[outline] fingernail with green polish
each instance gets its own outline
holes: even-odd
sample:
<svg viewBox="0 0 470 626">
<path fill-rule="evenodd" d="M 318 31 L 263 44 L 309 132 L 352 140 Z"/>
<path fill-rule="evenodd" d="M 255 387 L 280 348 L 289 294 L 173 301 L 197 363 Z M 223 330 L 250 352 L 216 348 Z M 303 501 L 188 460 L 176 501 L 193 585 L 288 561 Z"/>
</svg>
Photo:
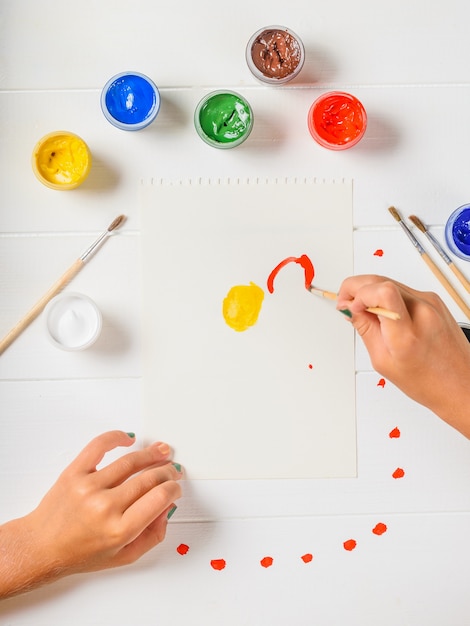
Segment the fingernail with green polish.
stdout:
<svg viewBox="0 0 470 626">
<path fill-rule="evenodd" d="M 172 463 L 172 464 L 179 473 L 183 472 L 182 471 L 182 467 L 179 463 L 175 462 Z"/>
<path fill-rule="evenodd" d="M 127 432 L 126 434 L 131 438 L 133 438 L 131 439 L 135 438 L 135 433 L 131 432 Z"/>
<path fill-rule="evenodd" d="M 350 310 L 348 309 L 342 309 L 338 311 L 347 317 L 350 318 L 352 318 L 352 314 Z"/>
<path fill-rule="evenodd" d="M 173 515 L 177 509 L 177 506 L 173 506 L 169 511 L 167 514 L 167 519 L 170 520 L 170 519 Z"/>
</svg>

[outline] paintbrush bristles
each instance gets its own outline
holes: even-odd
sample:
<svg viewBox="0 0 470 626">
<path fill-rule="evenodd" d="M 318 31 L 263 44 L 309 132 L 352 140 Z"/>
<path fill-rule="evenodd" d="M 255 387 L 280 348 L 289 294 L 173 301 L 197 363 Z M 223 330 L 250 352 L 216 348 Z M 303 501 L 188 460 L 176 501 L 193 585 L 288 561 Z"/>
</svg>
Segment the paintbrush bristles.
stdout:
<svg viewBox="0 0 470 626">
<path fill-rule="evenodd" d="M 409 218 L 410 220 L 421 232 L 426 233 L 427 229 L 423 223 L 418 217 L 414 215 L 410 215 Z"/>
<path fill-rule="evenodd" d="M 389 211 L 396 221 L 401 222 L 402 220 L 402 219 L 399 213 L 395 207 L 392 206 L 388 208 Z"/>
<path fill-rule="evenodd" d="M 108 227 L 108 232 L 115 230 L 121 226 L 124 221 L 125 221 L 126 217 L 125 215 L 121 215 L 116 218 L 113 221 Z"/>
</svg>

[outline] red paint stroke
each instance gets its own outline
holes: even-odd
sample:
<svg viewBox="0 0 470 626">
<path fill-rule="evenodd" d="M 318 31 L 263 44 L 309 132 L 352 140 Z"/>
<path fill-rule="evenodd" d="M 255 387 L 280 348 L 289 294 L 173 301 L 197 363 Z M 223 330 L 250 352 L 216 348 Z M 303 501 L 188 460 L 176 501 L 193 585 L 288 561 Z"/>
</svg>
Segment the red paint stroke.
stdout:
<svg viewBox="0 0 470 626">
<path fill-rule="evenodd" d="M 303 555 L 302 554 L 301 558 L 304 563 L 309 563 L 313 560 L 313 556 L 311 553 L 307 553 Z"/>
<path fill-rule="evenodd" d="M 395 479 L 399 479 L 404 477 L 405 476 L 405 472 L 402 468 L 398 468 L 393 472 L 392 477 Z"/>
<path fill-rule="evenodd" d="M 176 548 L 177 552 L 181 555 L 185 555 L 187 554 L 189 550 L 189 546 L 183 543 Z"/>
<path fill-rule="evenodd" d="M 218 571 L 223 570 L 226 566 L 226 561 L 223 559 L 212 559 L 210 563 L 213 569 L 218 570 Z"/>
<path fill-rule="evenodd" d="M 269 556 L 267 556 L 262 559 L 261 559 L 260 563 L 262 567 L 267 568 L 271 567 L 273 563 L 273 558 Z"/>
<path fill-rule="evenodd" d="M 377 386 L 384 388 L 386 384 L 386 382 L 384 378 L 382 378 L 378 381 Z"/>
<path fill-rule="evenodd" d="M 307 290 L 312 284 L 315 272 L 313 265 L 310 259 L 307 255 L 304 254 L 299 257 L 289 257 L 280 262 L 273 270 L 270 274 L 267 280 L 267 288 L 270 293 L 274 293 L 274 280 L 279 271 L 286 265 L 289 263 L 294 262 L 302 266 L 305 274 L 305 286 Z"/>
<path fill-rule="evenodd" d="M 309 369 L 313 369 L 313 365 L 311 364 L 308 365 Z"/>
<path fill-rule="evenodd" d="M 398 427 L 396 427 L 390 431 L 389 436 L 391 438 L 400 438 L 401 434 L 401 433 Z"/>
<path fill-rule="evenodd" d="M 354 539 L 350 539 L 346 541 L 343 544 L 344 549 L 348 551 L 351 551 L 355 549 L 357 545 L 357 543 Z"/>
<path fill-rule="evenodd" d="M 381 523 L 377 523 L 375 527 L 372 530 L 372 531 L 375 535 L 379 536 L 383 534 L 387 531 L 387 527 L 386 524 L 379 522 Z"/>
<path fill-rule="evenodd" d="M 377 249 L 373 254 L 374 254 L 374 256 L 382 257 L 384 253 L 385 252 L 381 249 Z"/>
</svg>

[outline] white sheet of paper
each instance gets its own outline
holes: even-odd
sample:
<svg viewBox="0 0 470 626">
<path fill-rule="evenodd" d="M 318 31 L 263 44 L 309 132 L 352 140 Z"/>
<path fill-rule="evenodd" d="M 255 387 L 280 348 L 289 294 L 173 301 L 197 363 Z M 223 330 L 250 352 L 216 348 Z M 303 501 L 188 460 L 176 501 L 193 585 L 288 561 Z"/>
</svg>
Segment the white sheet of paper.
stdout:
<svg viewBox="0 0 470 626">
<path fill-rule="evenodd" d="M 352 204 L 352 183 L 281 180 L 229 180 L 215 181 L 143 181 L 141 192 L 142 226 L 144 367 L 143 372 L 143 401 L 146 435 L 152 440 L 164 440 L 174 447 L 176 457 L 184 466 L 188 479 L 240 479 L 356 477 L 354 332 L 336 308 L 334 302 L 316 297 L 305 289 L 304 269 L 294 262 L 287 265 L 277 274 L 272 295 L 265 284 L 270 273 L 284 258 L 306 254 L 315 265 L 314 285 L 333 292 L 353 269 Z M 265 296 L 257 324 L 239 333 L 225 323 L 221 304 L 231 287 L 252 282 L 263 288 Z"/>
</svg>

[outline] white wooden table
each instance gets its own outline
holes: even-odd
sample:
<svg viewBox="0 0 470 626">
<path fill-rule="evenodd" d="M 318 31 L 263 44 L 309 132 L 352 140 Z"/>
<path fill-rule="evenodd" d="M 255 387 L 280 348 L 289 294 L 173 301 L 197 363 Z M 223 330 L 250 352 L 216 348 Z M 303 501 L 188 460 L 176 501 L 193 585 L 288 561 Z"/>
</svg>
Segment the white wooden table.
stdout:
<svg viewBox="0 0 470 626">
<path fill-rule="evenodd" d="M 162 5 L 149 0 L 61 3 L 18 0 L 0 6 L 1 205 L 0 228 L 1 333 L 5 333 L 119 212 L 129 215 L 127 225 L 74 281 L 73 288 L 94 298 L 103 312 L 105 329 L 94 349 L 80 353 L 61 352 L 47 342 L 41 318 L 31 325 L 0 359 L 0 383 L 3 435 L 0 441 L 1 520 L 29 512 L 64 467 L 90 438 L 108 429 L 119 428 L 141 434 L 140 229 L 137 197 L 139 180 L 154 177 L 311 177 L 354 180 L 355 272 L 381 273 L 441 294 L 459 321 L 463 318 L 391 218 L 386 208 L 392 203 L 406 215 L 416 212 L 441 238 L 443 223 L 456 207 L 469 201 L 468 181 L 470 132 L 466 2 L 452 0 L 436 8 L 421 0 L 398 0 L 392 6 L 367 0 L 320 5 L 302 1 L 219 6 L 207 1 Z M 131 568 L 71 579 L 0 604 L 0 625 L 158 624 L 231 626 L 276 624 L 456 626 L 470 623 L 469 566 L 470 459 L 468 441 L 386 383 L 382 387 L 358 341 L 356 358 L 357 380 L 358 478 L 349 480 L 216 482 L 187 483 L 164 543 Z M 277 90 L 257 84 L 243 59 L 246 42 L 256 29 L 271 23 L 286 24 L 303 37 L 308 59 L 298 81 Z M 255 127 L 249 141 L 238 149 L 222 152 L 208 148 L 195 134 L 191 117 L 202 94 L 223 86 L 247 95 L 255 111 Z M 81 189 L 58 193 L 40 185 L 32 173 L 30 158 L 35 142 L 51 130 L 72 130 L 86 140 L 95 159 L 91 175 Z M 107 123 L 99 108 L 100 89 L 111 76 L 128 68 L 151 76 L 162 91 L 162 109 L 155 123 L 144 131 L 128 134 Z M 362 101 L 370 116 L 366 136 L 356 148 L 339 153 L 319 148 L 308 135 L 305 115 L 318 94 L 334 89 L 349 91 Z M 226 559 L 225 570 L 213 570 L 211 559 Z M 371 532 L 380 521 L 389 528 L 381 537 Z M 346 552 L 342 543 L 354 537 L 357 549 Z M 260 560 L 268 555 L 275 559 L 271 568 L 261 567 Z M 393 470 L 404 467 L 405 478 L 392 479 Z M 185 557 L 175 550 L 182 542 L 190 547 Z M 398 425 L 402 437 L 391 439 L 388 433 Z M 314 554 L 310 564 L 300 559 L 306 553 Z"/>
</svg>

